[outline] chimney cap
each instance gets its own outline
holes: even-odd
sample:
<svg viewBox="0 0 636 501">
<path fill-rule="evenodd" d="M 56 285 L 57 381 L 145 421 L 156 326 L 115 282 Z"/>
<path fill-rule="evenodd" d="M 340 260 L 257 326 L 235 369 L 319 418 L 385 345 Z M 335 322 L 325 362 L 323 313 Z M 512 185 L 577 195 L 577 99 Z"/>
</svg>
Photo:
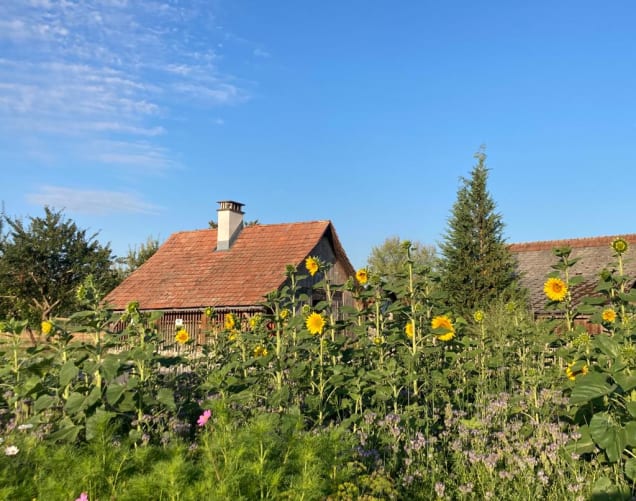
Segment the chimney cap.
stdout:
<svg viewBox="0 0 636 501">
<path fill-rule="evenodd" d="M 236 212 L 243 214 L 242 209 L 245 204 L 239 202 L 228 200 L 223 201 L 218 201 L 219 207 L 218 211 L 224 210 L 228 210 Z"/>
</svg>

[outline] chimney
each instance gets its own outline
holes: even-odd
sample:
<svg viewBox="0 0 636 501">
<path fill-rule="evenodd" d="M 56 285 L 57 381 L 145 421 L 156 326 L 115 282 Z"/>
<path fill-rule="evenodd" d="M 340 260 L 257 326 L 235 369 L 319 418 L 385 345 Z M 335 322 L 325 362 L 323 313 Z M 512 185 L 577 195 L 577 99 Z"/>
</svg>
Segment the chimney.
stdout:
<svg viewBox="0 0 636 501">
<path fill-rule="evenodd" d="M 218 201 L 219 209 L 217 209 L 218 216 L 217 237 L 217 251 L 228 250 L 231 246 L 243 227 L 243 213 L 242 208 L 244 204 L 233 201 Z"/>
</svg>

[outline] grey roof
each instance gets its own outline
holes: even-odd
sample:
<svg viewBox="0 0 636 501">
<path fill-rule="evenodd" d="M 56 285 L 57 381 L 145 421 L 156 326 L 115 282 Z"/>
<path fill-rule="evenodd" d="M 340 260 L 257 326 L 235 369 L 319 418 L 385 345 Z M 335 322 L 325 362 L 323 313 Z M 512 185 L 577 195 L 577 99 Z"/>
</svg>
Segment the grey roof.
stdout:
<svg viewBox="0 0 636 501">
<path fill-rule="evenodd" d="M 628 251 L 623 255 L 624 269 L 624 274 L 636 279 L 636 234 L 622 235 L 534 242 L 513 244 L 509 247 L 516 259 L 521 276 L 522 284 L 528 289 L 532 308 L 536 314 L 545 313 L 547 300 L 543 290 L 544 283 L 551 272 L 556 271 L 551 267 L 559 261 L 552 249 L 569 246 L 572 250 L 570 259 L 580 258 L 580 260 L 570 268 L 570 277 L 582 276 L 584 280 L 581 284 L 572 288 L 571 292 L 574 303 L 578 303 L 582 297 L 591 295 L 597 286 L 600 272 L 604 269 L 616 269 L 616 260 L 611 244 L 618 237 L 622 238 L 628 242 L 629 246 Z"/>
</svg>

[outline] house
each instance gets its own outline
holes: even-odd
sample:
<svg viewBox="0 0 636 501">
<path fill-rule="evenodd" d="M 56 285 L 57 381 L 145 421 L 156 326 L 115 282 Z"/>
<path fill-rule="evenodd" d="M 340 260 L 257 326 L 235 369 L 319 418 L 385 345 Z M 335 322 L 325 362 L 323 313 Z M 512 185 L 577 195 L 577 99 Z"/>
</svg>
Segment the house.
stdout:
<svg viewBox="0 0 636 501">
<path fill-rule="evenodd" d="M 549 273 L 556 271 L 551 267 L 559 261 L 553 252 L 554 248 L 571 247 L 570 259 L 580 259 L 569 269 L 570 278 L 581 276 L 584 281 L 571 289 L 573 304 L 578 304 L 583 297 L 593 295 L 599 280 L 599 276 L 603 269 L 616 270 L 616 260 L 611 244 L 617 237 L 605 236 L 598 237 L 547 241 L 511 244 L 509 247 L 516 259 L 521 277 L 522 284 L 529 292 L 530 306 L 536 317 L 554 315 L 554 310 L 546 310 L 547 299 L 544 292 L 543 287 Z M 631 287 L 636 279 L 636 234 L 620 235 L 630 246 L 623 256 L 624 268 L 624 275 L 632 277 Z"/>
<path fill-rule="evenodd" d="M 331 222 L 326 220 L 294 223 L 243 225 L 243 204 L 232 201 L 220 201 L 218 211 L 218 228 L 179 232 L 171 235 L 155 254 L 106 296 L 105 301 L 113 310 L 123 310 L 130 301 L 138 301 L 141 310 L 162 310 L 164 314 L 159 327 L 168 340 L 174 333 L 176 324 L 182 324 L 195 339 L 202 340 L 209 319 L 203 314 L 206 307 L 213 307 L 216 314 L 212 321 L 222 325 L 225 315 L 230 312 L 244 320 L 257 313 L 265 311 L 263 304 L 266 295 L 284 286 L 287 280 L 286 269 L 289 264 L 295 266 L 300 275 L 308 275 L 297 285 L 315 302 L 321 299 L 311 288 L 321 278 L 320 273 L 311 278 L 303 265 L 307 256 L 314 256 L 332 265 L 327 274 L 332 283 L 342 284 L 355 273 Z M 349 304 L 353 301 L 347 293 L 337 293 L 334 299 L 337 304 Z"/>
</svg>

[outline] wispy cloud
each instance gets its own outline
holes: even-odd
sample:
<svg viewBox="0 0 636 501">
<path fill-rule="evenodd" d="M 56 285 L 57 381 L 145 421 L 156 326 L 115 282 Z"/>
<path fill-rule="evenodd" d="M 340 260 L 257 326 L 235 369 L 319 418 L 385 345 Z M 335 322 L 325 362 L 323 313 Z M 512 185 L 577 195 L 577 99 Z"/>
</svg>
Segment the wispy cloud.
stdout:
<svg viewBox="0 0 636 501">
<path fill-rule="evenodd" d="M 31 193 L 27 195 L 28 202 L 36 205 L 49 206 L 58 209 L 80 214 L 105 215 L 123 213 L 159 214 L 161 208 L 143 201 L 138 195 L 132 193 L 113 191 L 90 190 L 74 189 L 56 186 L 41 186 L 38 193 Z"/>
<path fill-rule="evenodd" d="M 120 148 L 107 154 L 98 152 L 94 160 L 101 162 L 124 163 L 145 168 L 150 164 L 169 167 L 171 153 L 160 146 L 159 138 L 169 133 L 171 120 L 181 118 L 187 107 L 213 107 L 244 102 L 250 96 L 235 78 L 223 72 L 219 66 L 220 55 L 216 52 L 217 40 L 223 38 L 207 1 L 197 0 L 179 2 L 175 0 L 134 2 L 123 0 L 23 0 L 18 2 L 0 2 L 0 131 L 6 136 L 37 138 L 38 134 L 62 137 L 64 142 L 77 145 L 69 151 L 83 160 L 87 143 L 117 141 Z"/>
</svg>

